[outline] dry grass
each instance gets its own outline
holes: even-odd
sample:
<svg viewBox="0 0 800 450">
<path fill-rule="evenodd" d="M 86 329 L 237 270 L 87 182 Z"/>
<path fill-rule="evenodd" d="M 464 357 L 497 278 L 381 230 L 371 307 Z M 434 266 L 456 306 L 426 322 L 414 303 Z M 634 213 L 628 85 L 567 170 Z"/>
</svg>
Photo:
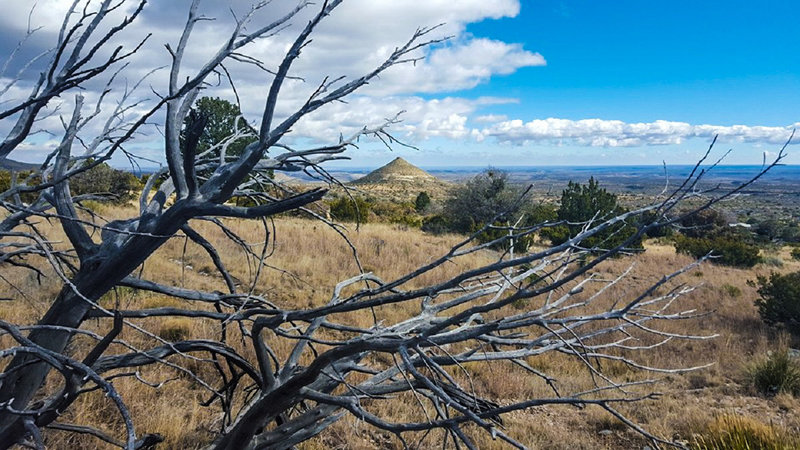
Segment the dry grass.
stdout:
<svg viewBox="0 0 800 450">
<path fill-rule="evenodd" d="M 786 431 L 777 428 L 771 424 L 765 424 L 751 418 L 728 414 L 720 416 L 713 421 L 698 435 L 694 437 L 690 448 L 694 450 L 786 450 L 797 449 L 800 443 L 797 437 L 789 435 Z"/>
<path fill-rule="evenodd" d="M 644 363 L 658 367 L 694 366 L 713 363 L 709 368 L 683 375 L 666 375 L 657 389 L 664 394 L 661 400 L 630 405 L 621 409 L 658 436 L 692 441 L 694 435 L 708 429 L 722 414 L 734 414 L 762 424 L 770 424 L 782 433 L 800 433 L 800 401 L 792 396 L 762 397 L 745 386 L 747 364 L 788 341 L 788 337 L 761 324 L 753 303 L 757 292 L 747 281 L 776 269 L 782 272 L 800 270 L 800 262 L 792 259 L 787 248 L 775 256 L 784 261 L 781 268 L 758 266 L 750 271 L 705 265 L 680 281 L 700 285 L 694 293 L 681 301 L 682 309 L 714 312 L 700 319 L 667 326 L 673 331 L 720 335 L 714 340 L 679 342 L 639 356 Z M 267 242 L 268 267 L 259 267 L 209 222 L 197 222 L 192 225 L 216 245 L 244 292 L 251 289 L 279 305 L 297 308 L 324 305 L 334 284 L 358 272 L 351 250 L 341 238 L 321 223 L 284 217 L 268 225 L 268 235 L 258 221 L 229 221 L 228 226 L 251 242 Z M 136 418 L 139 432 L 162 433 L 167 440 L 163 448 L 198 448 L 212 437 L 219 424 L 214 408 L 201 408 L 200 403 L 208 399 L 208 392 L 191 379 L 165 367 L 148 366 L 141 370 L 141 377 L 161 388 L 151 388 L 127 377 L 114 382 Z M 600 410 L 550 407 L 510 414 L 506 419 L 507 433 L 538 449 L 640 448 L 648 443 Z M 374 224 L 349 233 L 364 268 L 386 279 L 397 277 L 444 253 L 459 237 L 432 236 L 398 226 Z M 174 237 L 146 262 L 142 270 L 144 278 L 181 286 L 223 291 L 225 287 L 202 248 Z M 645 254 L 610 261 L 599 270 L 609 277 L 635 264 L 630 279 L 608 291 L 610 300 L 628 298 L 667 273 L 691 262 L 665 245 L 649 245 Z M 505 403 L 526 397 L 553 396 L 546 384 L 511 365 L 475 363 L 468 367 L 478 393 Z M 0 287 L 0 296 L 17 298 L 0 310 L 0 318 L 17 323 L 31 323 L 44 312 L 59 287 L 52 273 L 40 286 L 28 272 L 4 268 L 3 276 L 26 290 L 26 299 L 6 286 Z M 401 445 L 395 438 L 348 417 L 300 448 L 396 448 Z M 556 376 L 563 391 L 581 390 L 592 386 L 583 364 L 560 355 L 548 354 L 528 360 L 529 364 Z M 107 430 L 119 430 L 120 422 L 104 396 L 91 394 L 72 405 L 62 421 L 83 424 L 100 424 Z M 220 331 L 214 322 L 179 319 L 150 319 L 137 322 L 163 338 L 218 338 Z M 185 305 L 183 301 L 121 289 L 102 300 L 128 308 L 148 308 Z M 421 417 L 411 398 L 401 397 L 395 402 L 375 402 L 371 411 L 398 420 Z M 62 432 L 50 432 L 47 437 L 50 448 L 109 448 L 96 440 L 81 436 L 78 441 Z M 417 283 L 430 283 L 463 270 L 465 266 L 488 262 L 492 255 L 477 255 L 464 263 L 447 265 L 422 277 Z M 376 310 L 379 319 L 396 320 L 413 312 L 414 304 Z M 152 339 L 127 329 L 122 337 L 135 346 L 148 347 L 155 344 Z M 480 448 L 501 448 L 502 444 L 475 430 L 471 430 Z M 603 369 L 622 379 L 637 377 L 624 366 L 604 364 Z M 212 380 L 212 367 L 203 361 L 180 361 Z M 369 326 L 373 318 L 363 313 L 346 317 L 355 326 Z M 69 347 L 75 354 L 87 351 L 92 340 L 80 338 Z M 290 344 L 274 338 L 269 343 L 279 355 L 288 352 Z M 110 324 L 92 321 L 86 327 L 103 333 Z M 113 217 L 124 217 L 125 209 L 110 207 L 103 212 Z M 431 445 L 443 435 L 435 432 L 426 438 L 422 447 Z M 51 230 L 51 239 L 63 239 L 58 230 Z"/>
</svg>

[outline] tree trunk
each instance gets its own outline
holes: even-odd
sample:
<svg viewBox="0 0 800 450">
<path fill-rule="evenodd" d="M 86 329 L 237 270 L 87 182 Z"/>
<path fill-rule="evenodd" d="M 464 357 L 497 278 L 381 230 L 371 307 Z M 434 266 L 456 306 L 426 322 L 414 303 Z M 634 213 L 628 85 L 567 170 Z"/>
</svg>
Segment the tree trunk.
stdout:
<svg viewBox="0 0 800 450">
<path fill-rule="evenodd" d="M 139 266 L 187 221 L 186 209 L 176 205 L 162 215 L 149 235 L 139 234 L 131 235 L 120 248 L 115 245 L 103 245 L 97 253 L 81 263 L 80 271 L 71 280 L 72 286 L 65 284 L 52 306 L 37 324 L 50 325 L 77 329 L 82 323 L 87 313 L 93 306 L 82 297 L 95 302 Z M 4 371 L 0 391 L 0 405 L 10 402 L 10 406 L 17 411 L 26 409 L 43 383 L 51 367 L 31 354 L 21 353 L 15 356 Z M 61 330 L 37 328 L 27 336 L 34 343 L 53 352 L 64 353 L 73 333 Z M 0 413 L 0 450 L 9 448 L 27 433 L 19 416 L 4 409 Z"/>
</svg>

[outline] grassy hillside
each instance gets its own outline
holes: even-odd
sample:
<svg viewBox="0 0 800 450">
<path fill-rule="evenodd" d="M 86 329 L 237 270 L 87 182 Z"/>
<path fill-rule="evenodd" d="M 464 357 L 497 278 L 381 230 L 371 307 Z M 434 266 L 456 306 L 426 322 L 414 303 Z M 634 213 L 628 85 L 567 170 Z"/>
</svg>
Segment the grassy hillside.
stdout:
<svg viewBox="0 0 800 450">
<path fill-rule="evenodd" d="M 627 405 L 621 409 L 657 436 L 692 441 L 694 435 L 719 426 L 729 414 L 775 433 L 800 433 L 800 400 L 784 394 L 768 398 L 755 392 L 746 381 L 746 369 L 771 351 L 789 344 L 789 337 L 763 326 L 752 303 L 757 292 L 746 282 L 773 270 L 788 271 L 800 270 L 800 266 L 784 248 L 778 256 L 784 263 L 780 269 L 760 265 L 748 271 L 706 264 L 678 281 L 698 287 L 681 302 L 681 309 L 712 313 L 672 325 L 671 333 L 717 335 L 714 339 L 669 344 L 648 351 L 640 361 L 654 367 L 676 367 L 711 366 L 686 374 L 637 373 L 620 364 L 604 363 L 605 371 L 626 379 L 658 379 L 662 399 Z M 338 234 L 319 222 L 294 218 L 282 218 L 265 228 L 256 221 L 227 221 L 228 226 L 251 242 L 262 243 L 251 248 L 258 255 L 266 242 L 267 266 L 261 266 L 223 236 L 219 228 L 208 222 L 192 223 L 195 228 L 216 244 L 242 291 L 253 291 L 282 306 L 307 307 L 326 303 L 335 284 L 359 272 L 352 250 Z M 210 398 L 204 387 L 176 370 L 161 366 L 147 366 L 137 376 L 158 388 L 151 388 L 125 377 L 114 382 L 129 406 L 140 431 L 161 433 L 167 438 L 163 448 L 199 448 L 212 437 L 219 424 L 215 409 L 199 406 Z M 504 431 L 537 448 L 642 448 L 648 442 L 598 408 L 547 407 L 509 414 Z M 364 270 L 373 272 L 385 279 L 392 279 L 446 252 L 459 238 L 451 235 L 434 236 L 396 225 L 368 224 L 347 232 Z M 176 236 L 148 260 L 141 271 L 145 278 L 181 286 L 225 290 L 203 249 Z M 628 280 L 608 291 L 609 302 L 634 294 L 666 274 L 691 262 L 687 255 L 676 255 L 672 247 L 649 242 L 645 254 L 608 261 L 595 275 L 610 279 L 632 266 Z M 549 386 L 512 365 L 477 363 L 465 367 L 477 392 L 504 403 L 525 397 L 552 396 Z M 0 309 L 0 318 L 18 323 L 31 323 L 43 312 L 60 286 L 51 270 L 40 284 L 28 271 L 3 268 L 3 276 L 25 293 L 25 298 L 4 282 L 0 288 L 0 296 L 17 298 Z M 344 449 L 401 448 L 398 439 L 346 417 L 314 440 L 300 447 L 306 449 L 340 448 Z M 567 390 L 587 390 L 595 387 L 584 365 L 557 353 L 529 359 L 529 365 L 557 374 L 559 386 Z M 211 322 L 172 318 L 137 322 L 163 338 L 219 338 L 220 330 Z M 82 397 L 66 414 L 62 422 L 104 424 L 110 432 L 122 426 L 100 392 Z M 131 309 L 181 305 L 182 301 L 120 288 L 101 301 Z M 46 437 L 51 448 L 113 448 L 90 436 L 76 438 L 54 430 Z M 382 403 L 375 412 L 397 420 L 417 415 L 412 397 L 401 397 L 389 405 Z M 448 265 L 421 278 L 426 284 L 456 273 L 464 267 Z M 151 345 L 153 341 L 128 329 L 120 337 L 133 346 Z M 398 307 L 375 310 L 377 318 L 395 319 L 411 312 Z M 501 444 L 475 431 L 476 441 L 481 448 L 502 448 Z M 368 326 L 374 319 L 366 313 L 350 317 L 353 325 Z M 188 363 L 202 375 L 214 369 L 203 359 Z M 78 336 L 71 350 L 79 354 L 93 342 Z M 279 353 L 288 351 L 289 347 L 273 335 L 268 344 Z M 486 263 L 492 254 L 476 254 L 461 265 Z M 238 330 L 229 330 L 229 344 L 244 349 Z M 110 207 L 103 211 L 108 217 L 125 217 L 125 209 Z M 108 323 L 93 322 L 89 327 L 100 333 L 108 330 Z M 50 229 L 52 240 L 64 239 L 59 230 Z M 427 437 L 429 444 L 442 435 Z"/>
</svg>

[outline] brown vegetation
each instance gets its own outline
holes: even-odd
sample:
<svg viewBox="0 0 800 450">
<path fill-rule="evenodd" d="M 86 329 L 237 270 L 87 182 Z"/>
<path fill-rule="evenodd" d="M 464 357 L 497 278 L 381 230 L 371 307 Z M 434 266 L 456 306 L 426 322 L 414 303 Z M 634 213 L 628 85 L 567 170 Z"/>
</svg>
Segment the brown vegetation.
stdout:
<svg viewBox="0 0 800 450">
<path fill-rule="evenodd" d="M 683 301 L 683 308 L 714 312 L 698 319 L 670 325 L 676 333 L 717 334 L 715 339 L 677 343 L 640 355 L 640 362 L 656 367 L 713 365 L 684 375 L 658 376 L 663 397 L 657 402 L 635 403 L 621 409 L 657 436 L 690 442 L 706 430 L 720 428 L 718 417 L 730 413 L 761 424 L 770 424 L 781 433 L 800 433 L 800 417 L 792 413 L 800 408 L 800 401 L 787 394 L 766 398 L 747 385 L 747 367 L 755 359 L 788 344 L 788 337 L 763 325 L 753 304 L 757 294 L 747 281 L 775 269 L 760 265 L 749 271 L 707 264 L 684 276 L 683 282 L 700 286 Z M 213 240 L 243 290 L 252 289 L 280 306 L 305 307 L 324 304 L 331 293 L 319 287 L 332 285 L 358 272 L 351 250 L 335 232 L 318 222 L 293 218 L 276 220 L 274 247 L 257 285 L 247 285 L 258 265 L 246 263 L 239 248 L 223 239 L 212 223 L 198 222 L 192 225 Z M 164 448 L 197 448 L 212 439 L 218 418 L 200 405 L 209 395 L 195 380 L 167 367 L 142 367 L 139 377 L 160 389 L 150 388 L 133 379 L 121 378 L 115 384 L 141 428 L 165 435 Z M 504 431 L 538 448 L 642 448 L 647 441 L 600 410 L 550 406 L 507 415 Z M 396 277 L 443 253 L 458 240 L 456 236 L 434 236 L 396 225 L 370 224 L 348 234 L 357 248 L 364 269 L 386 278 Z M 201 247 L 175 236 L 144 264 L 143 276 L 155 281 L 210 290 L 224 288 Z M 614 276 L 634 264 L 627 283 L 612 288 L 610 300 L 642 289 L 664 274 L 692 262 L 688 256 L 675 254 L 671 247 L 649 244 L 644 254 L 610 261 L 597 275 Z M 465 369 L 471 372 L 476 391 L 503 402 L 549 395 L 549 386 L 509 364 L 472 363 Z M 26 292 L 26 302 L 15 302 L 0 311 L 3 320 L 28 324 L 44 312 L 59 286 L 54 277 L 45 278 L 40 286 L 29 271 L 4 269 L 3 275 Z M 347 417 L 301 448 L 396 448 L 400 444 L 389 434 L 361 425 L 356 418 Z M 594 387 L 583 363 L 550 353 L 529 360 L 529 365 L 558 373 L 560 386 L 570 391 Z M 81 398 L 69 412 L 65 421 L 81 424 L 103 424 L 108 431 L 121 426 L 100 392 Z M 175 319 L 147 322 L 152 332 L 169 339 L 218 338 L 219 329 L 211 322 Z M 131 309 L 173 306 L 182 301 L 119 288 L 101 300 Z M 46 440 L 52 448 L 106 448 L 98 439 L 51 431 Z M 414 398 L 403 395 L 393 402 L 377 404 L 380 415 L 396 419 L 417 417 L 418 412 L 407 404 Z M 233 220 L 228 225 L 251 242 L 264 241 L 264 230 L 258 222 Z M 606 372 L 625 378 L 642 379 L 640 375 L 621 365 L 603 363 Z M 451 265 L 418 280 L 426 285 L 464 268 Z M 409 313 L 401 307 L 377 309 L 378 319 L 394 320 Z M 485 434 L 471 432 L 480 448 L 503 447 Z M 779 254 L 784 262 L 783 271 L 799 270 L 800 262 L 791 259 L 787 248 Z M 288 344 L 273 338 L 269 343 L 277 352 L 289 351 Z M 485 264 L 492 256 L 488 253 L 474 255 L 469 264 Z M 126 330 L 121 337 L 138 346 L 141 335 Z M 123 217 L 123 209 L 109 206 L 104 212 L 111 217 Z M 356 326 L 370 326 L 373 318 L 353 316 Z M 79 339 L 72 344 L 75 353 L 93 342 Z M 87 328 L 105 333 L 109 325 L 99 322 Z M 19 295 L 4 284 L 0 298 Z M 199 360 L 195 367 L 199 374 L 212 369 Z"/>
</svg>

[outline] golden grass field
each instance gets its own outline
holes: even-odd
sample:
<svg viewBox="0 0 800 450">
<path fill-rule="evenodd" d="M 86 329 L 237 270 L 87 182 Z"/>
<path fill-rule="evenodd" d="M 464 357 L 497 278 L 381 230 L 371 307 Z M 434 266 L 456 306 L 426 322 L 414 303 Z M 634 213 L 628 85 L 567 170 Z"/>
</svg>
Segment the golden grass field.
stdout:
<svg viewBox="0 0 800 450">
<path fill-rule="evenodd" d="M 735 416 L 787 434 L 800 434 L 800 400 L 785 394 L 766 398 L 747 386 L 745 374 L 748 366 L 772 351 L 791 344 L 789 336 L 763 325 L 752 302 L 758 294 L 746 282 L 771 271 L 800 271 L 800 265 L 783 248 L 777 256 L 784 262 L 781 268 L 760 265 L 748 271 L 706 264 L 682 277 L 680 282 L 699 286 L 692 294 L 680 300 L 681 309 L 713 312 L 704 318 L 669 325 L 673 330 L 697 334 L 718 334 L 718 338 L 702 341 L 674 342 L 642 355 L 642 361 L 656 367 L 687 367 L 713 363 L 712 367 L 681 375 L 657 375 L 662 382 L 653 389 L 664 394 L 661 399 L 628 405 L 621 409 L 654 435 L 691 442 L 694 434 L 719 426 L 721 418 Z M 326 303 L 335 284 L 358 273 L 351 251 L 342 238 L 320 222 L 295 218 L 275 219 L 275 244 L 253 290 L 277 304 L 299 308 Z M 153 389 L 131 378 L 118 378 L 114 383 L 133 414 L 138 432 L 161 433 L 167 440 L 158 448 L 197 449 L 210 440 L 219 422 L 215 409 L 200 406 L 209 396 L 196 382 L 166 367 L 149 366 L 141 370 L 141 378 L 162 386 Z M 565 407 L 546 407 L 510 414 L 506 419 L 506 432 L 535 448 L 548 449 L 643 448 L 648 442 L 600 409 Z M 367 224 L 347 234 L 359 251 L 363 267 L 388 281 L 446 252 L 460 238 L 456 236 L 434 236 L 396 225 Z M 224 290 L 224 282 L 214 274 L 213 264 L 200 247 L 177 236 L 164 245 L 142 268 L 143 277 L 164 283 L 209 290 Z M 661 276 L 692 262 L 687 256 L 675 254 L 671 246 L 648 243 L 644 254 L 611 260 L 597 270 L 610 277 L 635 264 L 629 279 L 609 291 L 609 299 L 630 295 L 658 280 Z M 30 272 L 3 267 L 3 276 L 25 293 L 24 297 L 4 282 L 0 287 L 0 297 L 15 298 L 0 305 L 0 318 L 19 324 L 33 323 L 46 309 L 61 285 L 52 273 L 39 284 Z M 469 367 L 478 392 L 503 404 L 517 398 L 552 395 L 544 383 L 507 364 L 474 364 Z M 300 446 L 304 449 L 349 449 L 398 448 L 398 440 L 348 416 L 315 439 Z M 101 393 L 82 396 L 65 415 L 64 422 L 95 424 L 111 432 L 121 429 L 117 413 Z M 209 321 L 182 319 L 152 319 L 135 321 L 166 339 L 218 338 L 219 326 Z M 258 267 L 248 263 L 242 252 L 211 223 L 197 222 L 192 225 L 215 244 L 245 292 Z M 528 362 L 554 376 L 569 391 L 592 387 L 584 366 L 559 354 L 547 354 Z M 122 289 L 101 299 L 107 305 L 118 303 L 127 309 L 164 306 L 191 306 L 180 300 Z M 50 431 L 46 436 L 49 448 L 113 448 L 93 438 Z M 401 399 L 375 405 L 374 412 L 397 420 L 419 416 L 412 404 Z M 493 255 L 484 253 L 425 275 L 419 282 L 427 284 L 462 270 L 464 266 L 490 261 Z M 230 227 L 251 242 L 265 242 L 263 225 L 256 221 L 228 221 Z M 120 338 L 140 347 L 156 345 L 152 339 L 127 329 Z M 606 364 L 603 369 L 619 378 L 643 378 L 621 365 Z M 479 448 L 505 448 L 484 433 L 472 430 Z M 408 313 L 402 307 L 377 311 L 379 318 L 390 320 Z M 124 217 L 128 211 L 118 207 L 103 207 L 105 217 Z M 268 342 L 278 354 L 288 351 L 290 345 L 274 337 Z M 70 349 L 77 354 L 93 342 L 78 336 Z M 103 333 L 111 324 L 92 319 L 85 327 Z M 201 374 L 210 374 L 208 366 L 198 361 L 183 361 Z M 370 325 L 372 317 L 353 315 L 354 325 Z M 51 240 L 66 241 L 58 228 L 47 229 Z M 436 440 L 430 436 L 423 448 Z M 237 346 L 235 332 L 230 344 Z"/>
</svg>

